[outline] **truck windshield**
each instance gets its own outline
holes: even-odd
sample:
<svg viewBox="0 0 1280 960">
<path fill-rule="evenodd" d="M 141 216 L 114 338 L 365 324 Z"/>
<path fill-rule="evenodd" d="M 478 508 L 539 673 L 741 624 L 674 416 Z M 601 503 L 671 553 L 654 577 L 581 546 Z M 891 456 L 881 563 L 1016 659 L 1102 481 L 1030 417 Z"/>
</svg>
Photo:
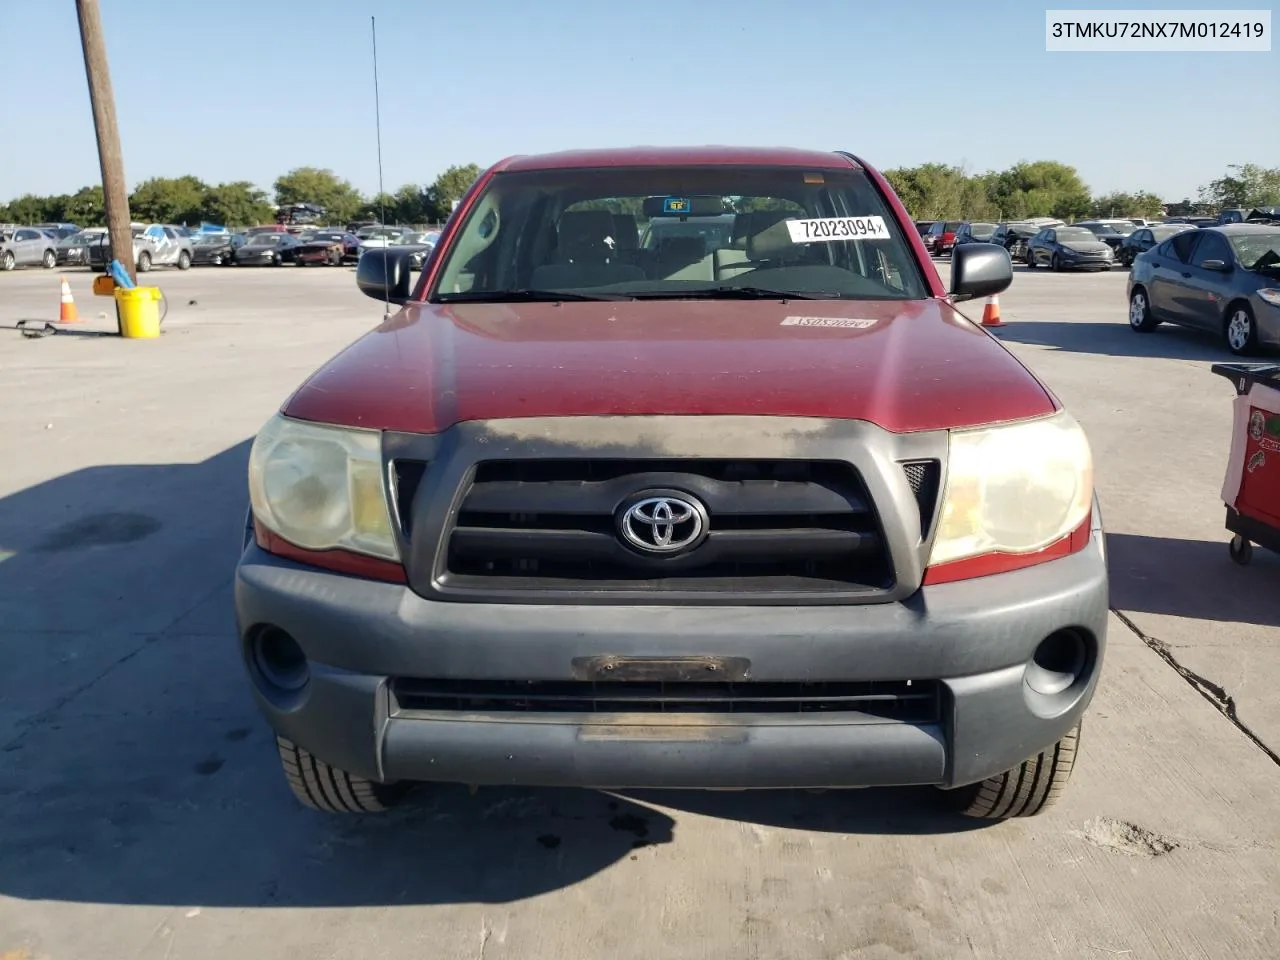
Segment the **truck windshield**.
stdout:
<svg viewBox="0 0 1280 960">
<path fill-rule="evenodd" d="M 528 171 L 496 174 L 476 200 L 442 258 L 434 289 L 427 297 L 434 302 L 502 300 L 539 294 L 570 293 L 574 299 L 607 299 L 739 296 L 748 288 L 759 295 L 855 299 L 922 299 L 929 296 L 920 266 L 904 240 L 900 224 L 865 173 L 854 168 L 813 171 L 795 167 L 707 166 Z"/>
</svg>

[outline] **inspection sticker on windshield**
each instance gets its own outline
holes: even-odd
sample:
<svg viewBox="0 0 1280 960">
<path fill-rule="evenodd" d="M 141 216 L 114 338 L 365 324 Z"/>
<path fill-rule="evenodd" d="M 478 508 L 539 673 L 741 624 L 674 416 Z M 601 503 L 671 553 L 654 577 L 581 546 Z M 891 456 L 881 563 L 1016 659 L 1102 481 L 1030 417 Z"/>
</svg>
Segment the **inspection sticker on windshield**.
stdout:
<svg viewBox="0 0 1280 960">
<path fill-rule="evenodd" d="M 853 318 L 819 317 L 788 316 L 781 321 L 781 326 L 830 327 L 865 329 L 878 323 L 875 319 Z"/>
<path fill-rule="evenodd" d="M 848 217 L 786 220 L 792 243 L 827 242 L 852 239 L 887 239 L 890 235 L 884 220 L 881 216 L 868 216 L 864 217 Z"/>
</svg>

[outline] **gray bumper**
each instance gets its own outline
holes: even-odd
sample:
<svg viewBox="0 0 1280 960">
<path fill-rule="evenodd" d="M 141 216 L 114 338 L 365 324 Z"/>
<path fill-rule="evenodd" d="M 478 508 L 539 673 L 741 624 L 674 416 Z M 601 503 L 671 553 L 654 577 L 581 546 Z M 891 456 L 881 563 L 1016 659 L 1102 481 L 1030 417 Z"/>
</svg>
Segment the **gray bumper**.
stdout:
<svg viewBox="0 0 1280 960">
<path fill-rule="evenodd" d="M 1074 726 L 1092 698 L 1104 653 L 1109 595 L 1102 534 L 1096 523 L 1091 543 L 1075 555 L 1015 572 L 923 588 L 902 603 L 811 607 L 644 607 L 475 604 L 426 600 L 406 587 L 336 574 L 280 560 L 249 544 L 237 569 L 235 593 L 242 643 L 263 623 L 279 627 L 296 639 L 310 661 L 311 677 L 303 693 L 281 699 L 254 686 L 257 703 L 275 730 L 335 766 L 372 779 L 557 786 L 706 788 L 845 787 L 921 784 L 959 786 L 1011 768 L 1056 742 Z M 574 657 L 602 656 L 729 656 L 749 658 L 753 681 L 938 680 L 943 690 L 940 723 L 916 724 L 853 715 L 459 714 L 398 712 L 388 678 L 571 680 Z M 1024 681 L 1025 665 L 1046 635 L 1072 627 L 1092 640 L 1092 657 L 1076 684 L 1050 697 L 1032 690 Z"/>
</svg>

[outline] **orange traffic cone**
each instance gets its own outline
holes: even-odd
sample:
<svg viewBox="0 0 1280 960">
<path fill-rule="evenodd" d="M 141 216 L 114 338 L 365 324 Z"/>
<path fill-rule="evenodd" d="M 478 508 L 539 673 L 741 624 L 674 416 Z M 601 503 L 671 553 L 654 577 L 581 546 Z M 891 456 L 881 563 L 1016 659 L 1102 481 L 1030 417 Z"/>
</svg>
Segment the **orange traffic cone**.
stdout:
<svg viewBox="0 0 1280 960">
<path fill-rule="evenodd" d="M 73 323 L 79 320 L 77 308 L 68 283 L 64 275 L 61 279 L 61 298 L 59 323 Z"/>
<path fill-rule="evenodd" d="M 1005 325 L 1000 318 L 1000 311 L 998 297 L 993 294 L 987 298 L 982 315 L 982 326 L 987 327 L 999 327 Z"/>
</svg>

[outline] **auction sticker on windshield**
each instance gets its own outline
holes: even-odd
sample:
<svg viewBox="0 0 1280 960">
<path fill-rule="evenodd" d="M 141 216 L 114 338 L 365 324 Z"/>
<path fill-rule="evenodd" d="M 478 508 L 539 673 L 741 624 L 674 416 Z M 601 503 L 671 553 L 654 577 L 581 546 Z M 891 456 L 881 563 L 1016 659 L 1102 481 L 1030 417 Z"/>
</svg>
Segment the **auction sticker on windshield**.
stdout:
<svg viewBox="0 0 1280 960">
<path fill-rule="evenodd" d="M 884 220 L 881 216 L 868 216 L 790 220 L 786 221 L 792 243 L 823 242 L 852 239 L 887 239 L 890 235 Z"/>
</svg>

